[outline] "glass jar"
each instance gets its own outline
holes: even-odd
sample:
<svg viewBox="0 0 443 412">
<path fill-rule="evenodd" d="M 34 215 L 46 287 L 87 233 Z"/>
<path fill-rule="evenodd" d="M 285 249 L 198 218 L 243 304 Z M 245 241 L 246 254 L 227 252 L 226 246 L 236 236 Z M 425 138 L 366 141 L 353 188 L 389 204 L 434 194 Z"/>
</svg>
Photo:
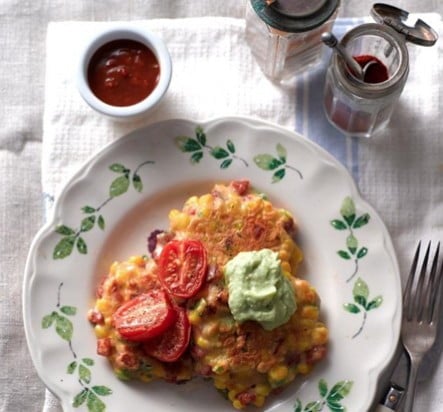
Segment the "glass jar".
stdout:
<svg viewBox="0 0 443 412">
<path fill-rule="evenodd" d="M 331 29 L 338 12 L 339 0 L 301 0 L 297 1 L 285 0 L 249 0 L 247 4 L 246 17 L 246 40 L 261 69 L 267 77 L 285 86 L 292 86 L 295 82 L 296 75 L 319 62 L 322 55 L 323 47 L 320 34 Z"/>
<path fill-rule="evenodd" d="M 338 53 L 333 54 L 327 71 L 324 95 L 324 105 L 327 118 L 334 126 L 346 135 L 364 137 L 369 137 L 383 129 L 390 120 L 392 113 L 406 83 L 409 71 L 409 57 L 406 45 L 406 40 L 423 45 L 433 45 L 437 39 L 437 34 L 422 21 L 418 20 L 413 28 L 404 25 L 402 21 L 407 19 L 408 13 L 394 7 L 376 3 L 371 13 L 381 23 L 370 23 L 361 25 L 349 31 L 340 42 L 341 47 L 356 60 L 372 61 L 379 65 L 378 69 L 386 70 L 386 78 L 381 78 L 375 82 L 371 83 L 365 78 L 360 80 Z"/>
</svg>

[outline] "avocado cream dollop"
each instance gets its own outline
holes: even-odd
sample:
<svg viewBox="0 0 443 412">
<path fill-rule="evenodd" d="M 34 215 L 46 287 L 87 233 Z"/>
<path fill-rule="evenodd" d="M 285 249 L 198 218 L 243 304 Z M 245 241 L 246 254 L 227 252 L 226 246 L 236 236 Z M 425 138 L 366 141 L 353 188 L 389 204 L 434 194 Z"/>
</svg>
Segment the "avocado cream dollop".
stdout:
<svg viewBox="0 0 443 412">
<path fill-rule="evenodd" d="M 228 304 L 234 319 L 240 323 L 249 320 L 258 321 L 265 330 L 271 330 L 287 322 L 297 308 L 294 291 L 290 282 L 282 272 L 278 254 L 269 249 L 263 249 L 258 251 L 241 252 L 225 264 L 224 273 L 228 287 L 229 295 Z"/>
</svg>

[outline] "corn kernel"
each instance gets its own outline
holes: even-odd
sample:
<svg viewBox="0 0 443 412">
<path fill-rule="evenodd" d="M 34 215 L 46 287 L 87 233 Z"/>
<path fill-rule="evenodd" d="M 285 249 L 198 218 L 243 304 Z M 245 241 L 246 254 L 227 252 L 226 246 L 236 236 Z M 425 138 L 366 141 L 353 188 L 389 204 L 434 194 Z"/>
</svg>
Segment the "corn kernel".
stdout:
<svg viewBox="0 0 443 412">
<path fill-rule="evenodd" d="M 129 259 L 129 263 L 130 262 L 137 266 L 142 267 L 145 265 L 145 261 L 143 257 L 139 255 L 135 256 L 131 256 Z"/>
<path fill-rule="evenodd" d="M 303 339 L 301 339 L 301 338 L 297 341 L 296 346 L 297 351 L 303 352 L 307 350 L 312 346 L 310 340 L 305 338 Z"/>
<path fill-rule="evenodd" d="M 218 389 L 226 389 L 226 384 L 222 379 L 214 378 L 214 386 Z"/>
<path fill-rule="evenodd" d="M 284 365 L 277 365 L 272 368 L 271 369 L 268 374 L 270 380 L 275 382 L 279 382 L 283 381 L 287 378 L 288 374 L 288 368 Z"/>
<path fill-rule="evenodd" d="M 234 402 L 232 403 L 234 408 L 237 409 L 243 409 L 244 406 L 243 405 L 240 401 L 236 399 L 237 400 L 232 401 Z"/>
<path fill-rule="evenodd" d="M 308 374 L 311 370 L 312 368 L 313 367 L 309 365 L 304 363 L 302 363 L 297 366 L 297 372 L 303 374 Z"/>
<path fill-rule="evenodd" d="M 318 327 L 312 331 L 312 339 L 315 344 L 319 345 L 326 344 L 328 340 L 328 331 L 326 327 L 322 326 L 321 326 L 319 327 Z"/>
<path fill-rule="evenodd" d="M 199 300 L 195 307 L 195 310 L 197 314 L 202 315 L 207 306 L 207 301 L 203 298 Z"/>
<path fill-rule="evenodd" d="M 281 268 L 283 272 L 291 273 L 291 267 L 289 263 L 285 261 L 283 262 L 281 262 Z"/>
<path fill-rule="evenodd" d="M 230 375 L 228 374 L 222 374 L 217 376 L 213 378 L 217 380 L 220 385 L 223 384 L 225 389 L 227 386 L 228 382 L 230 382 Z"/>
<path fill-rule="evenodd" d="M 151 376 L 144 374 L 140 374 L 139 377 L 139 379 L 143 382 L 147 383 L 152 381 L 153 380 L 152 376 Z"/>
<path fill-rule="evenodd" d="M 286 262 L 289 261 L 289 254 L 287 250 L 283 249 L 282 248 L 279 252 L 279 257 L 282 262 Z"/>
<path fill-rule="evenodd" d="M 234 385 L 233 386 L 233 387 L 237 394 L 244 391 L 247 387 L 247 385 L 239 383 L 238 383 Z"/>
<path fill-rule="evenodd" d="M 110 269 L 110 274 L 114 274 L 119 264 L 119 262 L 116 262 L 116 261 L 112 263 Z"/>
<path fill-rule="evenodd" d="M 319 313 L 318 307 L 313 305 L 306 305 L 308 306 L 304 306 L 302 310 L 301 317 L 307 319 L 314 320 L 318 319 Z"/>
<path fill-rule="evenodd" d="M 204 349 L 209 349 L 211 346 L 210 342 L 206 339 L 200 336 L 197 338 L 196 345 Z"/>
<path fill-rule="evenodd" d="M 207 338 L 213 337 L 218 331 L 218 323 L 215 321 L 208 321 L 203 325 L 201 333 L 204 336 Z"/>
<path fill-rule="evenodd" d="M 221 364 L 218 364 L 212 367 L 212 371 L 216 374 L 222 374 L 226 372 L 226 368 L 225 366 Z"/>
<path fill-rule="evenodd" d="M 110 302 L 109 302 L 105 299 L 101 298 L 96 301 L 96 309 L 103 314 L 106 314 L 110 308 Z"/>
<path fill-rule="evenodd" d="M 118 281 L 116 282 L 122 283 L 126 282 L 130 279 L 129 278 L 133 272 L 133 266 L 131 265 L 126 266 L 128 267 L 121 267 L 117 268 L 115 276 L 115 279 Z"/>
<path fill-rule="evenodd" d="M 174 209 L 170 211 L 169 216 L 170 223 L 173 230 L 182 230 L 186 229 L 190 222 L 190 216 L 175 209 Z"/>
<path fill-rule="evenodd" d="M 191 196 L 185 203 L 185 207 L 191 207 L 197 204 L 198 200 L 198 197 L 196 196 Z"/>
<path fill-rule="evenodd" d="M 264 397 L 268 395 L 269 394 L 271 389 L 269 385 L 263 384 L 258 384 L 255 389 L 256 394 Z"/>
<path fill-rule="evenodd" d="M 165 371 L 161 365 L 155 364 L 157 365 L 153 365 L 152 374 L 152 375 L 157 377 L 164 378 L 166 375 Z"/>
<path fill-rule="evenodd" d="M 255 406 L 259 407 L 263 406 L 265 400 L 265 396 L 259 395 L 257 395 L 255 400 L 254 403 Z"/>
<path fill-rule="evenodd" d="M 210 214 L 212 209 L 213 199 L 212 195 L 208 194 L 204 194 L 206 195 L 201 196 L 198 201 L 201 216 L 205 217 L 209 217 Z"/>
<path fill-rule="evenodd" d="M 184 212 L 182 212 L 177 209 L 171 209 L 169 212 L 168 216 L 171 221 L 175 220 L 175 218 L 179 215 L 180 215 Z"/>
<path fill-rule="evenodd" d="M 94 329 L 96 334 L 97 338 L 103 338 L 107 337 L 109 333 L 109 329 L 108 327 L 104 325 L 99 324 L 97 325 L 96 325 Z"/>
<path fill-rule="evenodd" d="M 201 317 L 197 311 L 198 310 L 193 310 L 188 313 L 188 318 L 189 322 L 193 325 L 198 325 L 201 321 Z"/>
</svg>

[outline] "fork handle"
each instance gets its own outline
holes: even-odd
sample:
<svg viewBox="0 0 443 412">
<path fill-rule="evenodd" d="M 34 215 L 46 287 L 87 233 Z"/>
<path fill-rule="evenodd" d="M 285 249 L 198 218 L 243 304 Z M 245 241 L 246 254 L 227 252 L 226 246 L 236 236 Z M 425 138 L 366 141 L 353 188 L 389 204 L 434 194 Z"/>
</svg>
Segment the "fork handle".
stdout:
<svg viewBox="0 0 443 412">
<path fill-rule="evenodd" d="M 383 405 L 377 405 L 375 410 L 372 412 L 391 412 L 394 410 Z"/>
<path fill-rule="evenodd" d="M 422 358 L 421 356 L 415 356 L 410 353 L 410 370 L 407 387 L 406 394 L 405 406 L 404 407 L 403 412 L 412 412 L 414 403 L 416 388 L 418 374 L 419 368 Z"/>
</svg>

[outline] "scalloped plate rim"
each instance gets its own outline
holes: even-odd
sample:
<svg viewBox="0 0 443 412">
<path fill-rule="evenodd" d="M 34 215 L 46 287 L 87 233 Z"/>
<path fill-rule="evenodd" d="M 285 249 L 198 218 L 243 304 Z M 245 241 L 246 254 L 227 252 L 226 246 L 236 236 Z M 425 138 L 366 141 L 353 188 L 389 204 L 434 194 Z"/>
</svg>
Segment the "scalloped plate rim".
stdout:
<svg viewBox="0 0 443 412">
<path fill-rule="evenodd" d="M 346 180 L 351 193 L 355 197 L 377 218 L 377 222 L 384 234 L 384 248 L 390 256 L 396 276 L 397 286 L 401 292 L 401 286 L 398 263 L 390 235 L 384 223 L 375 210 L 362 196 L 355 182 L 346 168 L 323 148 L 296 132 L 282 126 L 258 118 L 245 116 L 228 116 L 226 117 L 216 117 L 201 121 L 197 121 L 184 118 L 173 118 L 149 124 L 141 129 L 131 131 L 125 135 L 110 142 L 97 151 L 79 166 L 77 170 L 67 177 L 57 195 L 53 206 L 47 220 L 35 236 L 31 244 L 26 262 L 23 283 L 22 303 L 25 334 L 31 356 L 39 376 L 48 388 L 52 392 L 58 397 L 67 410 L 70 406 L 70 400 L 60 395 L 60 387 L 53 382 L 41 369 L 37 364 L 41 353 L 32 343 L 32 329 L 29 323 L 31 315 L 28 303 L 34 279 L 37 275 L 36 270 L 37 251 L 41 243 L 55 226 L 57 217 L 62 213 L 63 200 L 74 184 L 79 183 L 88 176 L 88 169 L 94 165 L 97 160 L 104 157 L 115 148 L 123 144 L 125 137 L 138 133 L 142 129 L 148 129 L 152 126 L 177 122 L 184 122 L 195 126 L 200 125 L 204 128 L 210 127 L 215 123 L 236 122 L 259 128 L 266 127 L 278 130 L 289 138 L 294 138 L 301 144 L 316 152 L 321 157 L 321 161 L 326 162 L 339 171 Z M 368 371 L 370 375 L 375 375 L 372 380 L 374 387 L 369 392 L 369 404 L 373 402 L 376 394 L 377 379 L 385 370 L 395 353 L 397 344 L 400 334 L 401 304 L 398 304 L 396 312 L 391 316 L 395 321 L 393 328 L 394 341 L 390 350 L 386 354 L 385 358 L 378 366 Z"/>
</svg>

